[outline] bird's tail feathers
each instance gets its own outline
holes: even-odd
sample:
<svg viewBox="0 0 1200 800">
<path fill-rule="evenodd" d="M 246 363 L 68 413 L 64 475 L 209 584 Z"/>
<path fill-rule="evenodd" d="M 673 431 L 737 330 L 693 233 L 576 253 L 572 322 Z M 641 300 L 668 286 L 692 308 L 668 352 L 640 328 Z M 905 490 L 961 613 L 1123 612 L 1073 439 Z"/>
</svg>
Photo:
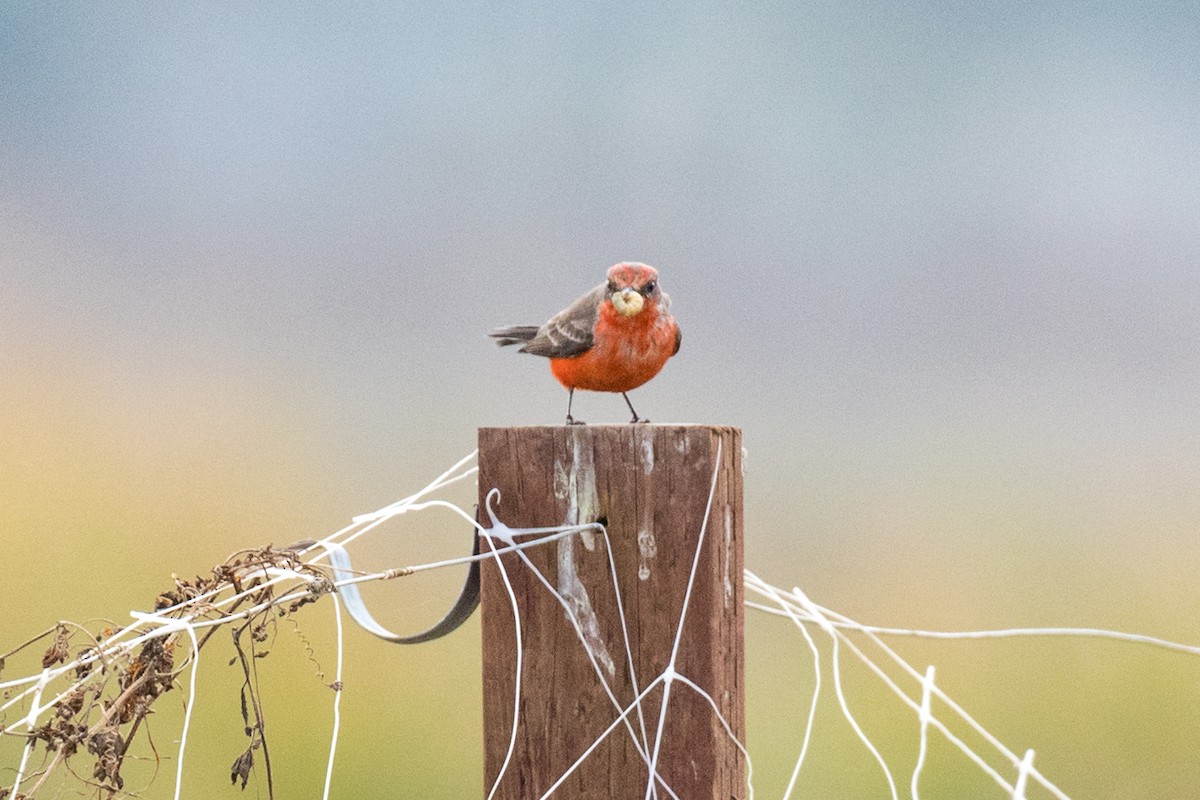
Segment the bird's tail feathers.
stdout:
<svg viewBox="0 0 1200 800">
<path fill-rule="evenodd" d="M 527 342 L 535 338 L 539 330 L 539 326 L 517 325 L 496 329 L 487 335 L 497 340 L 497 346 L 505 346 Z"/>
</svg>

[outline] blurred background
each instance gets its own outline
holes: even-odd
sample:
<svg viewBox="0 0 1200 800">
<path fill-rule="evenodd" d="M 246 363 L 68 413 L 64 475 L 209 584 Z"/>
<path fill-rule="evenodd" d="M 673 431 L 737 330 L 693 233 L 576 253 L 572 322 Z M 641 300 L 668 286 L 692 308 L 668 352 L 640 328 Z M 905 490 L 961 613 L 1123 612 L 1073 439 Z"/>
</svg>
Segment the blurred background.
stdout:
<svg viewBox="0 0 1200 800">
<path fill-rule="evenodd" d="M 1199 643 L 1200 395 L 1200 10 L 1186 3 L 819 3 L 609 5 L 501 4 L 11 4 L 0 13 L 0 652 L 61 619 L 125 621 L 179 576 L 201 574 L 236 549 L 322 535 L 421 486 L 474 447 L 476 427 L 560 422 L 567 398 L 541 360 L 496 349 L 484 333 L 502 324 L 542 322 L 627 259 L 656 265 L 685 335 L 682 352 L 632 400 L 651 420 L 741 425 L 747 448 L 747 565 L 767 579 L 867 623 L 940 629 L 1096 625 Z M 896 642 L 916 665 L 937 664 L 939 683 L 1017 753 L 1034 747 L 1037 765 L 1072 797 L 1182 797 L 1200 794 L 1200 661 L 1177 653 L 1097 641 Z M 482 793 L 477 620 L 447 641 L 400 650 L 351 629 L 335 796 L 480 797 Z M 278 796 L 319 797 L 330 728 L 331 610 L 308 609 L 262 665 Z M 807 647 L 783 622 L 751 616 L 749 736 L 759 797 L 780 797 L 799 748 L 812 679 Z M 243 796 L 225 781 L 244 743 L 229 645 L 216 642 L 205 666 L 184 788 L 193 796 Z M 804 797 L 883 797 L 887 784 L 827 696 L 800 785 Z M 848 698 L 905 783 L 916 751 L 916 720 L 858 670 L 847 670 Z M 388 567 L 466 551 L 467 530 L 431 517 L 367 543 L 371 566 Z M 437 618 L 461 576 L 442 572 L 417 585 L 371 587 L 393 627 L 413 630 Z M 926 767 L 923 797 L 1000 796 L 965 759 L 935 744 Z M 575 411 L 590 422 L 626 421 L 620 397 L 583 393 Z M 174 754 L 182 691 L 151 728 L 160 753 Z M 165 760 L 143 797 L 170 797 L 175 762 Z M 10 782 L 16 750 L 1 743 L 0 786 Z"/>
</svg>

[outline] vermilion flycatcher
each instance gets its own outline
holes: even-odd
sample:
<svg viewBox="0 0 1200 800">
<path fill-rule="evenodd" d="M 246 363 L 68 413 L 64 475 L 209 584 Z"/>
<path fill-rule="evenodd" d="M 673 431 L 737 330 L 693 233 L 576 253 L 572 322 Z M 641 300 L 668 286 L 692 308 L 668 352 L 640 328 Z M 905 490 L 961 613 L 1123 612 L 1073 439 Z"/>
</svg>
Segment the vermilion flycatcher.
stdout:
<svg viewBox="0 0 1200 800">
<path fill-rule="evenodd" d="M 502 346 L 524 343 L 520 351 L 549 358 L 552 374 L 569 391 L 567 424 L 583 424 L 570 414 L 575 389 L 621 393 L 633 415 L 632 422 L 648 422 L 638 417 L 626 393 L 642 385 L 658 374 L 668 359 L 679 350 L 681 338 L 679 327 L 669 312 L 670 298 L 660 290 L 657 270 L 644 263 L 618 263 L 608 270 L 607 281 L 586 294 L 541 326 L 514 326 L 498 329 L 490 334 Z"/>
</svg>

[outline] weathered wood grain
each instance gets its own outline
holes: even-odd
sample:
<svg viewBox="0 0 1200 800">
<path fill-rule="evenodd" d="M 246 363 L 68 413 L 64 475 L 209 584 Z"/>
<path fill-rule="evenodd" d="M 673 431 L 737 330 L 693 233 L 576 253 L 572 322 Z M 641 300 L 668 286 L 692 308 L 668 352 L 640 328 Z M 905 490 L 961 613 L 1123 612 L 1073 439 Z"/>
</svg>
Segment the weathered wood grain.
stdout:
<svg viewBox="0 0 1200 800">
<path fill-rule="evenodd" d="M 603 521 L 609 533 L 632 656 L 627 655 L 608 558 L 601 535 L 581 534 L 523 552 L 568 601 L 619 705 L 631 704 L 636 688 L 643 689 L 669 664 L 714 475 L 717 480 L 675 669 L 711 694 L 736 735 L 744 742 L 744 641 L 741 431 L 730 427 L 643 424 L 479 429 L 480 519 L 488 491 L 497 487 L 502 497 L 493 507 L 500 522 L 515 529 Z M 518 602 L 524 658 L 516 748 L 496 796 L 518 800 L 540 797 L 618 717 L 566 611 L 529 568 L 511 553 L 503 559 Z M 672 687 L 658 762 L 659 773 L 681 799 L 745 797 L 743 759 L 705 699 L 677 681 Z M 485 787 L 493 786 L 508 750 L 513 710 L 516 637 L 510 600 L 495 562 L 485 561 L 482 574 Z M 627 730 L 620 726 L 575 770 L 554 796 L 565 798 L 642 798 L 649 773 Z M 653 752 L 662 694 L 661 684 L 642 702 L 643 716 L 630 715 L 631 727 Z"/>
</svg>

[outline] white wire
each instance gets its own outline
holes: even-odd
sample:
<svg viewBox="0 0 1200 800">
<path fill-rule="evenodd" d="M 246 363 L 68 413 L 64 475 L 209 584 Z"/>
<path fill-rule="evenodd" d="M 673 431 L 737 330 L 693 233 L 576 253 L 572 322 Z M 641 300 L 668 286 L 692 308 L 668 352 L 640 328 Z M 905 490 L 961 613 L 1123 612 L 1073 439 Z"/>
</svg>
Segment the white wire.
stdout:
<svg viewBox="0 0 1200 800">
<path fill-rule="evenodd" d="M 922 699 L 919 713 L 920 733 L 918 755 L 911 781 L 911 791 L 913 800 L 919 800 L 918 786 L 920 774 L 924 765 L 927 753 L 929 724 L 931 717 L 931 704 L 932 688 L 934 684 L 935 667 L 931 664 L 927 669 L 922 685 Z"/>
<path fill-rule="evenodd" d="M 815 685 L 808 711 L 803 742 L 783 799 L 791 797 L 810 746 L 821 686 L 820 652 L 806 625 L 816 624 L 831 637 L 834 687 L 844 715 L 883 769 L 895 799 L 897 792 L 887 764 L 851 715 L 842 687 L 839 648 L 842 642 L 915 713 L 920 724 L 920 745 L 911 783 L 912 799 L 919 800 L 918 780 L 925 763 L 929 729 L 938 730 L 1015 799 L 1024 799 L 1028 782 L 1033 779 L 1060 800 L 1068 797 L 1034 767 L 1032 749 L 1020 759 L 935 685 L 932 665 L 923 677 L 878 637 L 901 636 L 959 640 L 1039 636 L 1082 636 L 1150 646 L 1200 656 L 1200 647 L 1145 635 L 1092 628 L 1022 628 L 953 632 L 862 625 L 808 599 L 798 588 L 787 594 L 745 570 L 746 591 L 769 599 L 769 604 L 746 598 L 745 607 L 788 618 L 799 629 L 813 656 Z M 134 622 L 99 642 L 87 654 L 36 674 L 0 682 L 0 691 L 15 690 L 0 707 L 0 713 L 21 702 L 30 702 L 28 713 L 8 728 L 34 730 L 43 714 L 78 688 L 76 682 L 44 703 L 50 685 L 78 669 L 124 657 L 149 640 L 183 630 L 191 640 L 193 662 L 180 739 L 174 797 L 180 798 L 186 749 L 195 706 L 199 656 L 198 630 L 250 617 L 264 610 L 305 597 L 322 577 L 266 563 L 255 572 L 264 580 L 245 592 L 233 593 L 224 585 L 153 614 L 133 614 Z M 591 653 L 592 665 L 618 713 L 609 726 L 551 788 L 547 795 L 561 786 L 590 753 L 614 731 L 624 725 L 650 772 L 646 795 L 648 799 L 661 787 L 678 799 L 657 773 L 671 689 L 676 680 L 702 695 L 747 762 L 747 785 L 753 797 L 752 763 L 713 698 L 675 668 L 713 500 L 717 476 L 715 471 L 668 666 L 639 691 L 626 629 L 623 634 L 635 699 L 621 708 Z M 490 552 L 361 575 L 338 584 L 376 580 L 490 558 L 497 561 L 513 609 L 517 651 L 512 731 L 504 762 L 488 796 L 493 797 L 510 765 L 515 751 L 523 657 L 521 627 L 514 591 L 499 556 L 513 551 L 529 564 L 521 551 L 578 533 L 578 526 L 571 530 L 545 528 L 540 539 L 520 542 L 508 538 L 499 548 L 491 536 L 485 536 Z M 476 454 L 470 453 L 416 493 L 371 513 L 354 517 L 351 523 L 305 551 L 315 551 L 306 564 L 315 565 L 327 556 L 326 543 L 347 544 L 367 534 L 385 522 L 406 513 L 445 508 L 480 527 L 462 508 L 429 495 L 477 474 L 477 467 L 463 468 Z M 935 697 L 1017 769 L 1016 782 L 1011 785 L 930 711 Z M 844 633 L 854 630 L 866 636 L 920 686 L 920 702 L 907 694 Z M 216 612 L 265 587 L 289 583 L 299 583 L 267 601 L 213 619 L 175 618 L 168 615 L 190 607 Z M 641 704 L 660 683 L 663 689 L 653 751 L 649 753 Z M 334 697 L 332 730 L 323 797 L 329 798 L 341 720 L 341 689 Z M 341 686 L 344 655 L 342 610 L 336 593 L 333 598 L 337 636 L 337 686 Z M 10 793 L 15 796 L 25 780 L 34 739 L 25 744 Z M 565 600 L 549 585 L 579 633 L 579 624 Z M 640 739 L 630 725 L 630 716 L 636 711 L 642 723 Z M 612 571 L 611 543 L 604 536 Z"/>
<path fill-rule="evenodd" d="M 344 688 L 343 680 L 344 643 L 341 599 L 336 591 L 332 595 L 336 636 L 336 659 L 332 730 L 322 800 L 328 800 L 332 784 L 332 776 L 337 746 L 339 739 L 341 718 L 340 707 Z"/>
</svg>

